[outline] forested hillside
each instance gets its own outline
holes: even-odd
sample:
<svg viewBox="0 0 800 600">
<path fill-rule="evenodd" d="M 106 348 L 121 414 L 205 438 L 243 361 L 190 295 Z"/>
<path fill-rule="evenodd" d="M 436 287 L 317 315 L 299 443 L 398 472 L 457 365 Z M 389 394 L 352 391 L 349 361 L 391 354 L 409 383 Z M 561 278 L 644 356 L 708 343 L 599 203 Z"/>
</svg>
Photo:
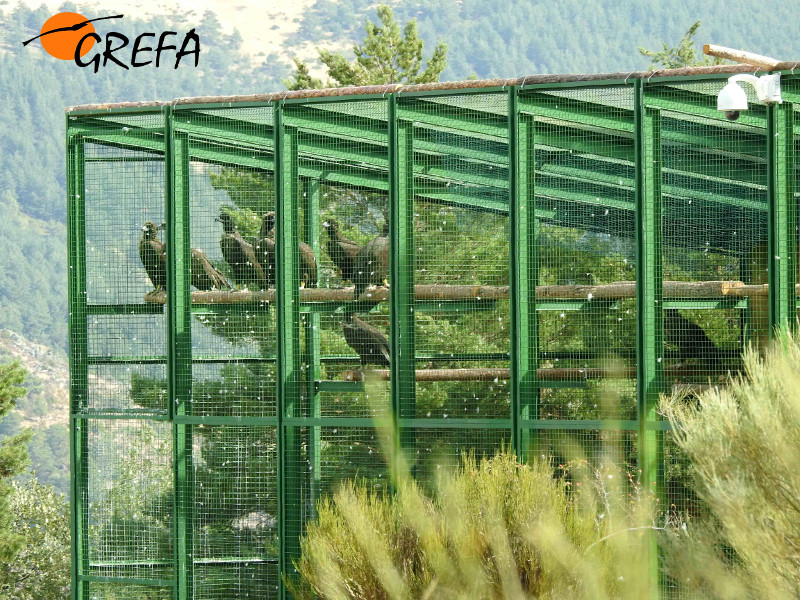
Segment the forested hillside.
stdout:
<svg viewBox="0 0 800 600">
<path fill-rule="evenodd" d="M 709 42 L 774 56 L 783 60 L 791 60 L 799 56 L 795 41 L 796 3 L 784 0 L 756 4 L 734 3 L 718 0 L 700 2 L 669 0 L 653 3 L 636 0 L 561 0 L 557 2 L 542 0 L 405 0 L 391 3 L 400 22 L 417 17 L 421 37 L 431 46 L 440 38 L 448 44 L 448 66 L 442 80 L 462 79 L 474 72 L 479 78 L 512 77 L 537 73 L 610 72 L 649 68 L 649 60 L 639 55 L 637 47 L 661 49 L 661 42 L 676 43 L 691 25 L 699 19 L 703 24 L 696 39 L 701 43 Z M 305 18 L 296 36 L 297 41 L 313 41 L 320 45 L 346 37 L 355 42 L 360 39 L 364 21 L 374 14 L 374 2 L 370 0 L 317 0 Z"/>
</svg>

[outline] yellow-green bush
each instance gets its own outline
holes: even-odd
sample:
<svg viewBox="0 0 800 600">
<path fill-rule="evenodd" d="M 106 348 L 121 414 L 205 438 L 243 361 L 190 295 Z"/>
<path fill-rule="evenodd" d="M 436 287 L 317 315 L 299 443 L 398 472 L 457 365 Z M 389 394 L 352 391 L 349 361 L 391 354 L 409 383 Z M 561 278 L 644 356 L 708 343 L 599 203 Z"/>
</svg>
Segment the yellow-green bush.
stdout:
<svg viewBox="0 0 800 600">
<path fill-rule="evenodd" d="M 748 598 L 800 598 L 800 343 L 797 336 L 781 335 L 762 358 L 753 350 L 744 357 L 745 373 L 724 386 L 702 394 L 695 404 L 675 398 L 662 402 L 661 410 L 672 422 L 677 443 L 691 460 L 695 491 L 712 514 L 700 523 L 691 523 L 676 537 L 666 537 L 667 571 L 696 597 L 727 599 Z"/>
<path fill-rule="evenodd" d="M 553 478 L 550 464 L 536 461 L 529 465 L 519 464 L 513 456 L 503 451 L 490 460 L 465 459 L 461 468 L 450 477 L 442 478 L 435 493 L 427 497 L 416 483 L 405 477 L 393 498 L 350 483 L 319 504 L 319 519 L 309 526 L 297 567 L 303 578 L 292 585 L 297 598 L 352 599 L 401 599 L 424 598 L 477 600 L 483 598 L 645 598 L 652 524 L 647 518 L 647 503 L 625 479 L 585 468 L 572 469 L 573 486 Z"/>
</svg>

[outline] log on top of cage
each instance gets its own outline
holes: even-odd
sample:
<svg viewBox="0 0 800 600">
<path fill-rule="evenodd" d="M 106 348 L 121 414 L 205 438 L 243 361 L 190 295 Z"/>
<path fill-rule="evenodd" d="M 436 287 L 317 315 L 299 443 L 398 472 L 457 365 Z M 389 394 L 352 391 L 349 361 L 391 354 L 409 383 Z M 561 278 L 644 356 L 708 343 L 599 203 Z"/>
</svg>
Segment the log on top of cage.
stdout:
<svg viewBox="0 0 800 600">
<path fill-rule="evenodd" d="M 768 71 L 795 68 L 798 63 L 794 61 L 780 61 L 774 58 L 746 51 L 726 47 L 712 44 L 705 44 L 702 52 L 706 55 L 731 60 L 736 62 L 754 66 Z"/>
<path fill-rule="evenodd" d="M 664 281 L 663 286 L 663 298 L 707 298 L 767 296 L 768 284 L 747 285 L 740 281 L 704 281 L 692 282 Z M 536 299 L 560 299 L 611 300 L 636 298 L 636 281 L 627 281 L 596 285 L 543 285 L 536 288 Z M 489 300 L 509 299 L 509 286 L 419 284 L 415 286 L 415 299 L 428 301 Z M 274 303 L 276 298 L 275 289 L 255 291 L 242 290 L 229 290 L 192 291 L 192 302 L 196 304 L 219 304 Z M 302 303 L 319 303 L 324 302 L 345 303 L 354 301 L 354 287 L 341 288 L 300 288 L 299 298 Z M 363 302 L 384 302 L 389 300 L 389 289 L 382 286 L 369 286 L 358 299 Z M 165 304 L 165 291 L 155 290 L 145 295 L 144 299 L 146 303 Z"/>
</svg>

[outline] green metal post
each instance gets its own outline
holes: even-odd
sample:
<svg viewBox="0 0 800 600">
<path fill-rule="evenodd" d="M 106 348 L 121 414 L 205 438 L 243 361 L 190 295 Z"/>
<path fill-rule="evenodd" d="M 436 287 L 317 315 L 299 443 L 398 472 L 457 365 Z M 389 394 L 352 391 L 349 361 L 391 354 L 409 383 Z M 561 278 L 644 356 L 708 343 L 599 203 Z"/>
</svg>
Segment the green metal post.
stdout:
<svg viewBox="0 0 800 600">
<path fill-rule="evenodd" d="M 767 108 L 767 156 L 769 172 L 768 186 L 769 208 L 768 265 L 768 278 L 770 298 L 769 307 L 769 318 L 770 336 L 774 335 L 776 327 L 786 328 L 794 326 L 796 321 L 796 296 L 795 289 L 797 264 L 796 201 L 794 197 L 795 179 L 794 140 L 793 124 L 794 120 L 793 103 L 771 104 Z"/>
<path fill-rule="evenodd" d="M 167 259 L 167 292 L 166 308 L 168 339 L 168 351 L 167 358 L 169 413 L 173 423 L 174 510 L 174 599 L 188 600 L 193 597 L 193 552 L 192 527 L 193 501 L 192 426 L 179 419 L 191 414 L 192 368 L 191 343 L 191 272 L 190 235 L 189 144 L 188 135 L 173 131 L 171 110 L 167 107 L 164 112 L 166 148 L 165 162 L 166 176 L 166 202 L 167 226 L 165 238 Z"/>
<path fill-rule="evenodd" d="M 69 299 L 70 381 L 70 449 L 71 471 L 70 485 L 71 517 L 71 600 L 89 600 L 89 583 L 81 581 L 81 577 L 89 574 L 88 538 L 88 521 L 84 512 L 88 507 L 88 439 L 87 422 L 82 414 L 88 402 L 88 342 L 85 231 L 85 147 L 83 138 L 77 135 L 68 137 L 67 154 L 67 192 Z"/>
<path fill-rule="evenodd" d="M 389 204 L 390 220 L 390 320 L 391 324 L 390 347 L 391 391 L 392 409 L 396 424 L 401 418 L 414 418 L 416 385 L 415 375 L 414 314 L 414 252 L 413 129 L 412 122 L 400 120 L 402 109 L 397 95 L 391 94 L 388 99 Z M 411 457 L 415 433 L 398 426 L 396 430 L 397 442 L 401 453 Z M 393 478 L 399 474 L 395 463 L 392 474 Z"/>
<path fill-rule="evenodd" d="M 638 461 L 643 485 L 658 497 L 661 493 L 661 433 L 652 426 L 657 420 L 655 409 L 660 393 L 664 390 L 663 353 L 663 335 L 662 208 L 661 187 L 662 167 L 660 110 L 645 107 L 642 81 L 638 80 L 634 85 L 635 101 L 636 163 L 636 226 L 637 260 L 636 298 L 637 304 L 637 416 L 639 424 Z M 649 551 L 652 598 L 659 598 L 659 570 L 656 537 L 652 536 Z"/>
<path fill-rule="evenodd" d="M 320 395 L 315 384 L 321 377 L 321 354 L 320 337 L 321 315 L 317 312 L 303 314 L 305 342 L 304 364 L 305 370 L 305 394 L 311 409 L 306 413 L 314 419 L 321 417 Z M 318 179 L 306 179 L 304 187 L 304 214 L 302 239 L 312 247 L 315 256 L 320 257 L 319 229 L 320 225 L 319 211 L 320 203 L 320 183 Z M 317 426 L 310 426 L 308 433 L 308 460 L 311 466 L 307 517 L 315 516 L 315 508 L 321 484 L 321 429 Z"/>
<path fill-rule="evenodd" d="M 510 267 L 510 296 L 511 306 L 510 343 L 512 446 L 519 457 L 523 459 L 527 457 L 532 442 L 530 429 L 524 427 L 523 421 L 538 418 L 538 389 L 537 378 L 538 356 L 538 319 L 535 308 L 536 302 L 535 294 L 538 275 L 537 252 L 537 224 L 534 214 L 535 209 L 534 176 L 534 144 L 535 124 L 533 115 L 519 113 L 519 89 L 515 87 L 509 90 L 508 112 L 509 126 L 509 174 L 510 206 L 509 213 L 511 236 L 509 257 Z"/>
<path fill-rule="evenodd" d="M 299 557 L 300 511 L 302 499 L 299 472 L 301 463 L 300 442 L 296 425 L 285 424 L 285 417 L 300 417 L 302 380 L 301 365 L 299 312 L 299 230 L 298 219 L 299 209 L 298 136 L 296 128 L 283 126 L 284 103 L 275 104 L 274 115 L 275 138 L 276 234 L 276 300 L 278 349 L 277 358 L 278 447 L 279 457 L 278 482 L 280 528 L 279 551 L 279 564 L 282 575 L 294 574 L 292 559 Z M 280 596 L 285 599 L 287 593 L 283 582 L 280 583 Z"/>
</svg>

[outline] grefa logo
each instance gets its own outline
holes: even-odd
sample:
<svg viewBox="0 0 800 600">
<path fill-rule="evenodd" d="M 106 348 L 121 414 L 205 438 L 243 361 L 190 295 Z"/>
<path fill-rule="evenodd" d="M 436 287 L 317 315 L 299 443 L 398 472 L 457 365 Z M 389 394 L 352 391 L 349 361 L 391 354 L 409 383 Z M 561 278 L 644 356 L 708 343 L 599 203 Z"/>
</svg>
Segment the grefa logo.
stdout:
<svg viewBox="0 0 800 600">
<path fill-rule="evenodd" d="M 55 58 L 63 60 L 73 60 L 80 67 L 93 67 L 95 73 L 102 67 L 112 63 L 127 70 L 131 67 L 137 68 L 152 65 L 159 67 L 174 56 L 174 69 L 178 68 L 183 58 L 194 55 L 194 66 L 198 67 L 200 51 L 200 42 L 194 28 L 185 33 L 180 49 L 172 41 L 177 41 L 177 31 L 165 31 L 158 34 L 150 32 L 139 34 L 129 48 L 129 37 L 111 30 L 105 34 L 105 40 L 96 32 L 93 22 L 124 18 L 123 14 L 89 19 L 80 14 L 71 12 L 62 12 L 52 16 L 43 25 L 39 35 L 23 42 L 23 47 L 39 39 L 44 50 Z M 84 58 L 91 52 L 95 44 L 99 45 L 95 53 L 88 59 Z"/>
</svg>

